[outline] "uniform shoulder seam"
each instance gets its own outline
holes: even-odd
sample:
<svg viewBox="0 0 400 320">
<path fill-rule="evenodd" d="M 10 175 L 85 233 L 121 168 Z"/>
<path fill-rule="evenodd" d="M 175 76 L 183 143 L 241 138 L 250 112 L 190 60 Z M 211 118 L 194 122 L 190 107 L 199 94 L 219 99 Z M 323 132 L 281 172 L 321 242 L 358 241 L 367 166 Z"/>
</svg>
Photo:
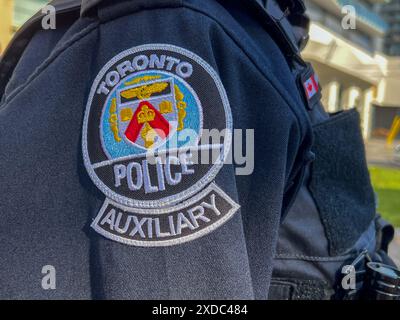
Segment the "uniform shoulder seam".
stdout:
<svg viewBox="0 0 400 320">
<path fill-rule="evenodd" d="M 35 79 L 55 60 L 67 49 L 95 30 L 96 30 L 99 24 L 98 22 L 93 22 L 87 26 L 57 49 L 29 76 L 26 81 L 17 87 L 12 90 L 5 98 L 0 105 L 0 111 L 25 89 L 28 85 L 30 83 Z"/>
<path fill-rule="evenodd" d="M 301 125 L 301 121 L 300 116 L 296 111 L 296 102 L 292 100 L 290 96 L 285 95 L 281 88 L 279 88 L 274 80 L 270 78 L 269 74 L 266 74 L 255 60 L 249 53 L 241 44 L 223 24 L 208 13 L 199 9 L 199 8 L 189 5 L 191 4 L 184 3 L 183 6 L 184 7 L 191 10 L 196 12 L 204 16 L 218 24 L 222 30 L 227 36 L 235 45 L 248 59 L 253 65 L 268 82 L 276 91 L 283 101 L 288 105 L 291 112 L 295 117 L 300 131 L 302 136 L 306 135 L 305 134 L 305 128 Z"/>
</svg>

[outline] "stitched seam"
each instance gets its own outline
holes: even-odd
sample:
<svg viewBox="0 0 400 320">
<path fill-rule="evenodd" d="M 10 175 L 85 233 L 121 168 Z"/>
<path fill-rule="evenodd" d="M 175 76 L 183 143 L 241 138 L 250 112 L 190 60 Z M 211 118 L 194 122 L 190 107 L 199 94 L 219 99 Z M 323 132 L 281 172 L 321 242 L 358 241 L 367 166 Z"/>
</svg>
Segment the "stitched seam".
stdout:
<svg viewBox="0 0 400 320">
<path fill-rule="evenodd" d="M 288 105 L 291 112 L 294 116 L 296 120 L 296 123 L 302 136 L 306 135 L 306 130 L 301 124 L 300 116 L 294 111 L 297 105 L 291 98 L 286 96 L 280 89 L 276 87 L 275 83 L 269 78 L 267 74 L 263 72 L 259 66 L 245 49 L 233 36 L 226 27 L 213 17 L 206 12 L 202 11 L 201 10 L 186 3 L 182 3 L 181 6 L 167 6 L 152 8 L 148 8 L 140 10 L 141 11 L 153 10 L 172 9 L 185 8 L 192 11 L 196 12 L 201 15 L 206 17 L 214 22 L 224 31 L 227 36 L 236 46 L 249 60 L 253 65 L 268 82 L 276 91 L 283 101 Z M 106 21 L 103 21 L 100 23 L 104 25 L 110 22 L 118 19 L 125 16 L 133 14 L 140 11 L 135 11 L 128 13 L 119 15 L 110 19 Z"/>
<path fill-rule="evenodd" d="M 276 256 L 275 254 L 275 259 L 280 260 L 302 260 L 306 261 L 325 262 L 333 262 L 342 261 L 352 257 L 352 255 L 350 254 L 342 256 L 330 257 L 326 257 L 310 256 L 294 254 L 295 255 L 285 254 L 277 254 Z"/>
<path fill-rule="evenodd" d="M 318 285 L 328 285 L 328 283 L 326 281 L 317 279 L 295 279 L 282 277 L 278 277 L 276 278 L 272 278 L 271 283 L 272 283 L 280 285 L 282 284 L 287 285 L 303 285 L 307 286 Z"/>
<path fill-rule="evenodd" d="M 35 70 L 28 78 L 25 82 L 17 87 L 5 98 L 3 102 L 0 106 L 0 111 L 4 109 L 6 105 L 10 103 L 20 94 L 25 91 L 26 88 L 28 88 L 29 84 L 37 78 L 41 73 L 45 71 L 48 66 L 52 63 L 64 52 L 69 48 L 89 34 L 93 31 L 96 30 L 99 24 L 98 22 L 94 22 L 78 33 L 73 36 L 70 40 L 64 43 L 64 45 L 59 48 L 50 55 L 42 64 L 38 66 Z"/>
<path fill-rule="evenodd" d="M 253 65 L 275 90 L 282 99 L 288 105 L 291 112 L 295 117 L 297 121 L 296 121 L 301 133 L 301 136 L 304 136 L 306 132 L 301 123 L 300 116 L 294 111 L 297 105 L 294 101 L 290 102 L 292 99 L 287 97 L 275 84 L 263 71 L 246 50 L 233 36 L 228 29 L 213 17 L 207 13 L 197 8 L 193 7 L 189 4 L 183 4 L 183 7 L 187 8 L 209 18 L 211 20 L 218 24 L 225 33 L 231 40 L 251 62 Z"/>
<path fill-rule="evenodd" d="M 0 110 L 2 110 L 6 104 L 10 103 L 19 93 L 23 92 L 26 87 L 39 75 L 62 53 L 71 46 L 96 29 L 101 24 L 106 24 L 114 20 L 120 19 L 123 15 L 111 19 L 100 23 L 97 21 L 90 25 L 74 36 L 71 40 L 67 42 L 55 52 L 38 67 L 25 83 L 22 84 L 13 90 L 0 106 Z M 290 102 L 280 89 L 276 87 L 274 83 L 261 69 L 244 48 L 233 37 L 225 27 L 218 21 L 207 13 L 202 11 L 187 4 L 182 3 L 182 7 L 196 12 L 208 18 L 218 24 L 225 33 L 249 60 L 260 73 L 276 91 L 283 101 L 285 101 L 296 120 L 301 136 L 305 135 L 305 132 L 301 123 L 299 115 L 294 111 L 295 107 Z M 161 8 L 144 9 L 147 10 L 157 10 Z M 171 9 L 175 9 L 180 7 L 172 6 Z M 18 91 L 21 87 L 23 90 Z"/>
<path fill-rule="evenodd" d="M 337 115 L 332 117 L 328 120 L 325 122 L 319 123 L 312 127 L 315 129 L 326 125 L 332 125 L 339 121 L 341 121 L 351 117 L 353 114 L 357 114 L 358 113 L 356 109 L 354 107 L 353 109 L 347 110 Z"/>
</svg>

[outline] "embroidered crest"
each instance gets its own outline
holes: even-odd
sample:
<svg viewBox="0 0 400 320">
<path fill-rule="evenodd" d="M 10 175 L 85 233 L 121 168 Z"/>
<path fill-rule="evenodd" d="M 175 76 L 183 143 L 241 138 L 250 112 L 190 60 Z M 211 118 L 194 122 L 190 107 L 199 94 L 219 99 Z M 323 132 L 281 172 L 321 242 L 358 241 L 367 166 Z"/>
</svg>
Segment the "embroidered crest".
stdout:
<svg viewBox="0 0 400 320">
<path fill-rule="evenodd" d="M 228 100 L 220 79 L 212 68 L 203 60 L 193 53 L 175 46 L 155 44 L 140 46 L 124 51 L 104 66 L 93 83 L 86 109 L 83 127 L 83 155 L 85 166 L 93 182 L 108 197 L 91 225 L 95 230 L 106 237 L 126 244 L 144 246 L 160 246 L 176 244 L 197 238 L 213 230 L 231 217 L 239 206 L 213 182 L 225 160 L 231 144 L 232 119 Z M 204 133 L 214 130 L 220 133 L 220 141 L 206 141 Z M 206 163 L 200 162 L 201 152 L 210 152 L 212 160 Z"/>
</svg>

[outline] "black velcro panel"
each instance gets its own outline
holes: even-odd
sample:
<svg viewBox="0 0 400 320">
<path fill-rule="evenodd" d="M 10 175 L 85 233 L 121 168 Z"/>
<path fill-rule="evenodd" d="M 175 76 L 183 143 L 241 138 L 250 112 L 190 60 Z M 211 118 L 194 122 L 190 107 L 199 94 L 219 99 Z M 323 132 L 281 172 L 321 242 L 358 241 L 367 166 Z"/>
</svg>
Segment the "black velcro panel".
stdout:
<svg viewBox="0 0 400 320">
<path fill-rule="evenodd" d="M 273 278 L 271 281 L 268 297 L 268 300 L 328 300 L 332 297 L 334 292 L 332 288 L 325 282 L 320 280 L 292 279 L 280 278 Z"/>
<path fill-rule="evenodd" d="M 314 127 L 315 143 L 313 150 L 316 155 L 316 159 L 312 166 L 312 176 L 310 184 L 310 189 L 316 201 L 329 243 L 329 249 L 331 256 L 340 255 L 350 248 L 367 228 L 375 215 L 375 201 L 366 162 L 364 145 L 360 128 L 360 119 L 357 111 L 353 109 L 333 116 L 329 120 Z"/>
</svg>

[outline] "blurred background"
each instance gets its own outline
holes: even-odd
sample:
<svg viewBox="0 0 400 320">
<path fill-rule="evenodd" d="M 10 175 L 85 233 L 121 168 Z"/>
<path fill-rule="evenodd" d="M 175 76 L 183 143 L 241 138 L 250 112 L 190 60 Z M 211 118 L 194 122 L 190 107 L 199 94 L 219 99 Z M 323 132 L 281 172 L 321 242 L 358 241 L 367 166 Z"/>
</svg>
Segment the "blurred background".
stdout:
<svg viewBox="0 0 400 320">
<path fill-rule="evenodd" d="M 323 91 L 323 102 L 329 113 L 355 107 L 359 110 L 361 117 L 361 126 L 366 145 L 368 162 L 374 187 L 377 193 L 379 210 L 383 216 L 397 227 L 397 243 L 400 247 L 400 74 L 400 0 L 305 0 L 311 20 L 310 41 L 303 54 L 306 59 L 312 61 L 319 76 Z M 6 47 L 13 35 L 23 23 L 48 2 L 45 0 L 0 0 L 0 54 Z M 355 9 L 356 29 L 346 29 L 342 28 L 343 8 L 349 4 Z M 400 249 L 392 251 L 400 260 Z"/>
<path fill-rule="evenodd" d="M 400 0 L 305 0 L 309 15 L 311 19 L 310 40 L 303 54 L 304 58 L 312 62 L 319 76 L 323 91 L 323 103 L 330 113 L 354 107 L 360 112 L 362 130 L 366 145 L 367 155 L 372 181 L 377 195 L 379 212 L 388 220 L 396 226 L 397 237 L 391 249 L 393 255 L 400 263 Z M 343 29 L 342 24 L 344 7 L 350 5 L 355 9 L 356 29 Z"/>
</svg>

